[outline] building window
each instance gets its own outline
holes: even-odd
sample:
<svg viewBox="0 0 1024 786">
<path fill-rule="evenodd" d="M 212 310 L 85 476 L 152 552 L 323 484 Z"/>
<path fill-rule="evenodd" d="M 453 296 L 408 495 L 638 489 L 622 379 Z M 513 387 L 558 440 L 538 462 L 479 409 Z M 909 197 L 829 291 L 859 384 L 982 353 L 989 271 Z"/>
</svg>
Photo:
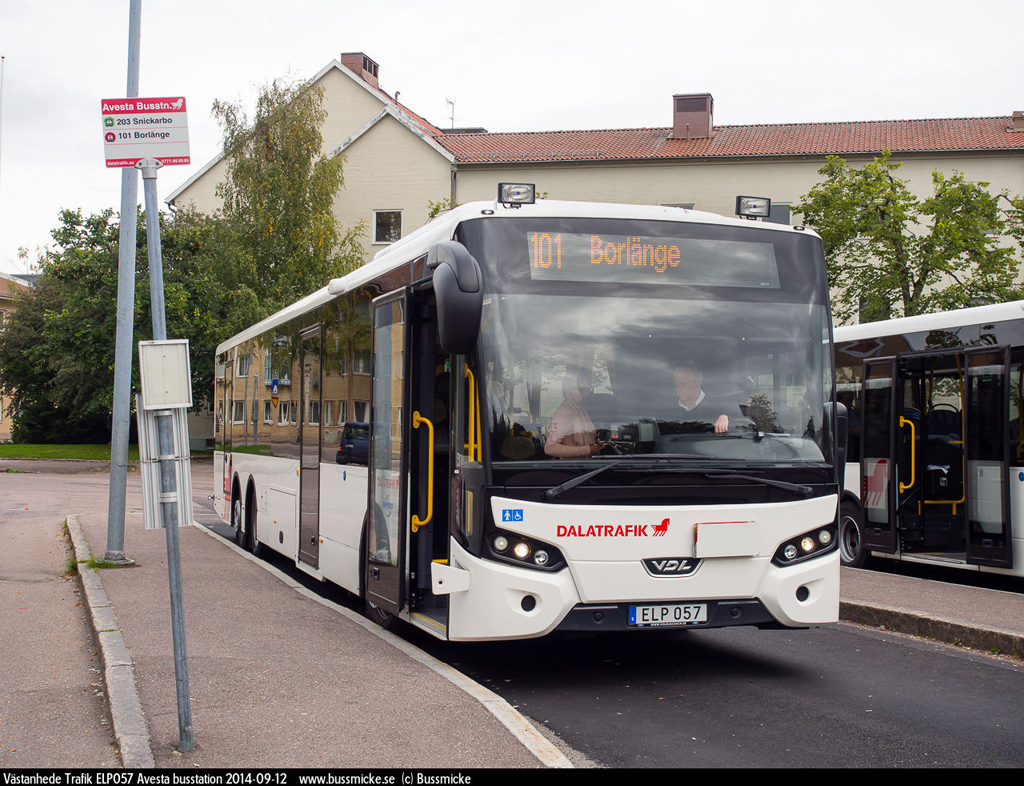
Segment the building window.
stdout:
<svg viewBox="0 0 1024 786">
<path fill-rule="evenodd" d="M 402 237 L 402 211 L 398 210 L 392 210 L 390 211 L 374 211 L 374 243 L 391 243 L 396 241 Z"/>
<path fill-rule="evenodd" d="M 247 376 L 250 364 L 250 354 L 247 352 L 240 352 L 237 357 L 236 376 L 243 378 Z"/>
<path fill-rule="evenodd" d="M 264 410 L 263 419 L 264 423 L 268 424 L 272 424 L 272 402 L 268 400 L 264 402 Z"/>
<path fill-rule="evenodd" d="M 369 375 L 371 372 L 371 354 L 370 350 L 357 350 L 354 354 L 353 370 L 355 374 L 360 374 Z"/>
<path fill-rule="evenodd" d="M 233 400 L 232 417 L 232 423 L 239 424 L 244 423 L 245 413 L 244 404 L 244 400 Z"/>
</svg>

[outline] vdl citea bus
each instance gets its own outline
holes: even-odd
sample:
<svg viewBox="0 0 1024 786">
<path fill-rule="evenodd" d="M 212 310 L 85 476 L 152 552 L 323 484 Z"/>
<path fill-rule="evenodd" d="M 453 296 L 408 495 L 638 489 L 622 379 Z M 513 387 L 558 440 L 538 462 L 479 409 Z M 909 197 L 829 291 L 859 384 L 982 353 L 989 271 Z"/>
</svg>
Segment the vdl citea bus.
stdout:
<svg viewBox="0 0 1024 786">
<path fill-rule="evenodd" d="M 218 349 L 216 478 L 219 510 L 245 548 L 278 551 L 309 573 L 364 598 L 368 616 L 387 626 L 406 621 L 440 638 L 460 641 L 538 637 L 556 631 L 611 631 L 718 626 L 803 627 L 838 620 L 838 508 L 845 444 L 843 409 L 836 407 L 830 312 L 821 240 L 803 228 L 706 214 L 678 208 L 535 201 L 524 184 L 498 200 L 459 206 L 382 251 L 368 264 L 223 343 Z M 367 462 L 336 464 L 339 437 L 349 421 L 370 424 Z"/>
<path fill-rule="evenodd" d="M 843 564 L 860 567 L 872 556 L 1024 576 L 1024 534 L 1021 530 L 1024 501 L 1024 418 L 1021 407 L 1024 390 L 1024 300 L 839 328 L 834 331 L 839 397 L 849 411 L 849 461 L 841 512 L 840 550 Z"/>
</svg>

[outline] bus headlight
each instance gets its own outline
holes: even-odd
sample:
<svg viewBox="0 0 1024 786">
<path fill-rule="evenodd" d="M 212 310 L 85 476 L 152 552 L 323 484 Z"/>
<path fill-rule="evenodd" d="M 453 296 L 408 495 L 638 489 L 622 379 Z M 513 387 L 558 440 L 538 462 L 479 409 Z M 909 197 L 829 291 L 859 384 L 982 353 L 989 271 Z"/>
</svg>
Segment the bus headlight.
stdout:
<svg viewBox="0 0 1024 786">
<path fill-rule="evenodd" d="M 837 544 L 835 538 L 834 523 L 797 536 L 781 544 L 776 551 L 772 563 L 781 567 L 818 557 L 835 550 Z"/>
<path fill-rule="evenodd" d="M 559 551 L 554 547 L 524 536 L 513 533 L 499 531 L 489 535 L 486 539 L 488 556 L 498 561 L 551 572 L 559 570 L 565 566 L 564 559 Z"/>
</svg>

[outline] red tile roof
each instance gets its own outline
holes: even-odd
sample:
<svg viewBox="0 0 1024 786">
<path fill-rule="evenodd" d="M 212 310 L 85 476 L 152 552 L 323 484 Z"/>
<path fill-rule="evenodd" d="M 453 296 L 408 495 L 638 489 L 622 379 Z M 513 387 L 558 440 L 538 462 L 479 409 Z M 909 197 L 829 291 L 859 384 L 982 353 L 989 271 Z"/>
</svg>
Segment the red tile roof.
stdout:
<svg viewBox="0 0 1024 786">
<path fill-rule="evenodd" d="M 435 133 L 433 138 L 455 156 L 456 163 L 469 164 L 650 159 L 686 159 L 763 156 L 877 154 L 887 149 L 895 153 L 1024 150 L 1024 132 L 1013 132 L 1011 117 L 974 118 L 733 126 L 715 127 L 710 138 L 690 139 L 670 139 L 671 128 L 505 133 Z"/>
<path fill-rule="evenodd" d="M 27 289 L 26 285 L 5 275 L 0 275 L 0 298 L 6 299 L 12 297 L 17 291 L 21 291 Z"/>
</svg>

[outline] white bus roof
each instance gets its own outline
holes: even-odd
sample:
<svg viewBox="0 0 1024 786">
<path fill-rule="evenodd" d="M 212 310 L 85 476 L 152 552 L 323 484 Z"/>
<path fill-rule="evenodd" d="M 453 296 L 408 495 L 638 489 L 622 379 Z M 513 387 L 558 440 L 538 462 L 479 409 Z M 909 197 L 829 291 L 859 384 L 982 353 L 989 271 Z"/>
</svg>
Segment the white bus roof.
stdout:
<svg viewBox="0 0 1024 786">
<path fill-rule="evenodd" d="M 624 204 L 540 200 L 535 203 L 510 208 L 495 201 L 469 203 L 445 212 L 425 225 L 378 252 L 371 261 L 346 276 L 332 280 L 328 285 L 244 330 L 219 345 L 216 351 L 218 355 L 230 348 L 260 335 L 264 332 L 331 300 L 335 296 L 356 288 L 373 280 L 383 273 L 419 258 L 438 242 L 452 239 L 457 226 L 464 221 L 481 218 L 592 218 L 654 220 L 750 228 L 769 231 L 792 232 L 817 236 L 813 230 L 768 222 L 759 222 L 677 207 Z"/>
<path fill-rule="evenodd" d="M 917 333 L 935 330 L 943 330 L 973 324 L 987 324 L 1024 318 L 1024 300 L 1005 303 L 987 305 L 946 312 L 928 314 L 834 328 L 834 339 L 836 343 L 884 336 Z"/>
</svg>

